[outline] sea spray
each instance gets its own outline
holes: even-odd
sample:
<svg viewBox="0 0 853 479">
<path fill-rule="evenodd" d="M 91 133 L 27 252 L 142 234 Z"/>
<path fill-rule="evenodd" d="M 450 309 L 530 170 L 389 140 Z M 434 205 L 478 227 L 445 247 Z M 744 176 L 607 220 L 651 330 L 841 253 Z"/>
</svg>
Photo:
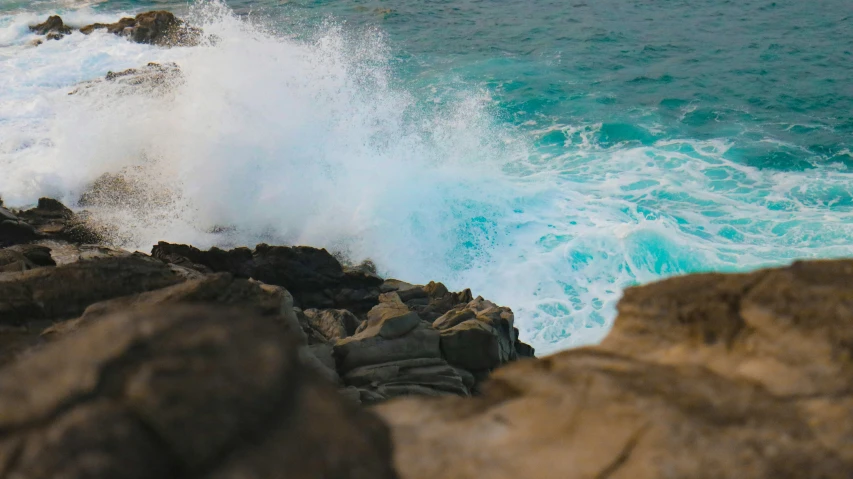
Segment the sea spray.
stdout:
<svg viewBox="0 0 853 479">
<path fill-rule="evenodd" d="M 814 161 L 797 145 L 759 134 L 755 148 L 798 152 L 808 167 L 788 170 L 759 164 L 725 135 L 695 138 L 663 130 L 653 113 L 647 123 L 550 118 L 533 111 L 522 122 L 506 123 L 506 107 L 491 86 L 462 81 L 455 73 L 432 72 L 414 80 L 400 73 L 399 60 L 383 30 L 348 27 L 332 20 L 304 30 L 279 17 L 257 24 L 235 16 L 223 4 L 206 2 L 191 7 L 188 18 L 216 40 L 197 47 L 165 49 L 135 44 L 105 33 L 77 34 L 33 48 L 26 26 L 50 13 L 61 13 L 69 24 L 115 20 L 119 15 L 86 10 L 13 14 L 0 19 L 0 192 L 8 204 L 25 205 L 46 194 L 73 204 L 104 174 L 121 175 L 133 194 L 87 206 L 121 246 L 147 251 L 159 240 L 228 247 L 262 242 L 310 244 L 374 260 L 383 274 L 417 282 L 440 280 L 453 289 L 466 288 L 514 309 L 522 336 L 543 352 L 597 341 L 607 332 L 623 287 L 676 274 L 699 271 L 741 271 L 806 257 L 833 257 L 853 254 L 853 178 L 840 151 L 832 162 Z M 82 94 L 68 95 L 79 83 L 152 62 L 179 64 L 181 78 L 157 94 L 111 82 L 96 82 Z M 683 119 L 695 122 L 701 111 L 689 104 L 679 106 Z"/>
</svg>

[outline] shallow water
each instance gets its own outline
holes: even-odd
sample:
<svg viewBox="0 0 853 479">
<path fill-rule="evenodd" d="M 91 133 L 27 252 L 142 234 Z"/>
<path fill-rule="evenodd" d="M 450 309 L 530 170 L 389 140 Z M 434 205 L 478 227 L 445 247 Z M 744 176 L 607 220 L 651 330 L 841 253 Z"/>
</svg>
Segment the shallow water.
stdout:
<svg viewBox="0 0 853 479">
<path fill-rule="evenodd" d="M 73 204 L 89 183 L 103 173 L 122 171 L 144 183 L 158 201 L 103 209 L 96 214 L 117 229 L 116 242 L 146 251 L 159 239 L 206 245 L 253 244 L 260 241 L 306 243 L 345 251 L 355 258 L 371 257 L 385 274 L 413 281 L 441 280 L 453 288 L 465 287 L 514 309 L 523 337 L 545 352 L 599 340 L 610 326 L 622 288 L 675 274 L 702 271 L 738 271 L 810 257 L 850 256 L 853 251 L 853 139 L 853 10 L 846 1 L 559 1 L 238 1 L 223 3 L 104 1 L 0 2 L 0 192 L 7 203 L 23 206 L 46 194 Z M 166 49 L 132 44 L 103 33 L 78 34 L 33 48 L 26 26 L 56 12 L 76 27 L 152 8 L 167 8 L 180 13 L 221 39 L 215 46 Z M 152 61 L 177 61 L 185 77 L 171 92 L 154 98 L 101 83 L 89 95 L 66 95 L 76 83 Z M 236 227 L 226 235 L 208 233 L 216 224 Z"/>
</svg>

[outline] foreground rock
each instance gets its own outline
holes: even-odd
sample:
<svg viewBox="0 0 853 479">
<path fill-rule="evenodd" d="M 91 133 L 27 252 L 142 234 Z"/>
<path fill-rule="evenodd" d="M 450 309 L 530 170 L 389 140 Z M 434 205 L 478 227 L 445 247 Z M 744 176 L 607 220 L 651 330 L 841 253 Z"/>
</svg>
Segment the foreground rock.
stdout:
<svg viewBox="0 0 853 479">
<path fill-rule="evenodd" d="M 307 247 L 287 247 L 258 245 L 254 250 L 239 248 L 227 251 L 215 248 L 205 252 L 188 245 L 178 245 L 161 242 L 152 250 L 152 255 L 170 264 L 194 270 L 202 274 L 225 271 L 239 277 L 248 277 L 287 288 L 293 295 L 296 306 L 303 309 L 297 315 L 308 342 L 319 359 L 335 371 L 351 396 L 368 405 L 404 395 L 453 395 L 468 396 L 479 392 L 478 385 L 491 371 L 520 357 L 533 357 L 533 348 L 520 342 L 511 311 L 480 298 L 473 299 L 469 290 L 458 293 L 451 292 L 441 283 L 431 283 L 425 286 L 413 285 L 394 280 L 385 281 L 369 271 L 345 268 L 334 256 L 325 250 Z M 331 351 L 335 355 L 329 364 Z"/>
<path fill-rule="evenodd" d="M 853 261 L 797 263 L 788 268 L 737 275 L 708 274 L 677 278 L 626 291 L 614 329 L 601 346 L 569 351 L 539 360 L 515 363 L 495 372 L 478 398 L 407 399 L 383 404 L 376 409 L 391 426 L 396 449 L 395 462 L 403 478 L 594 478 L 850 478 L 853 472 Z"/>
<path fill-rule="evenodd" d="M 174 307 L 115 314 L 45 347 L 0 372 L 0 477 L 36 479 L 61 478 L 267 478 L 271 477 L 380 479 L 396 477 L 391 465 L 391 447 L 386 427 L 370 413 L 346 402 L 335 391 L 300 365 L 295 339 L 275 323 L 249 313 L 208 308 Z"/>
<path fill-rule="evenodd" d="M 132 18 L 126 17 L 113 24 L 107 24 L 97 23 L 83 27 L 79 31 L 87 35 L 97 30 L 103 29 L 110 33 L 125 37 L 134 42 L 164 46 L 184 46 L 197 44 L 200 40 L 201 33 L 198 29 L 189 27 L 172 13 L 165 11 L 149 11 Z"/>
</svg>

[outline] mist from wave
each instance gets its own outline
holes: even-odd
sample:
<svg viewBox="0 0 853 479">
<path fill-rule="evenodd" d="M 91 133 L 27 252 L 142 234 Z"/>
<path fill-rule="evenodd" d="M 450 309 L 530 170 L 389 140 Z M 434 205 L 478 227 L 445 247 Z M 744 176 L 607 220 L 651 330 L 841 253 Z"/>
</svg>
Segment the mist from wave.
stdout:
<svg viewBox="0 0 853 479">
<path fill-rule="evenodd" d="M 46 194 L 75 205 L 81 194 L 103 174 L 121 174 L 147 193 L 138 200 L 94 208 L 94 218 L 110 227 L 116 244 L 146 251 L 159 239 L 203 246 L 253 245 L 259 242 L 307 244 L 344 252 L 355 260 L 371 258 L 385 275 L 421 282 L 440 280 L 453 289 L 466 288 L 514 309 L 522 336 L 544 352 L 597 341 L 607 332 L 623 287 L 675 274 L 710 270 L 735 271 L 802 258 L 851 255 L 853 230 L 851 175 L 844 165 L 828 164 L 801 172 L 762 169 L 739 162 L 726 138 L 696 140 L 655 134 L 641 127 L 600 123 L 551 125 L 538 130 L 502 122 L 500 108 L 488 88 L 457 83 L 432 95 L 410 89 L 401 79 L 383 31 L 371 28 L 349 29 L 333 21 L 284 33 L 269 22 L 251 22 L 236 16 L 223 3 L 203 2 L 191 8 L 187 18 L 218 40 L 198 47 L 165 49 L 135 44 L 105 33 L 78 34 L 33 48 L 26 26 L 53 12 L 19 12 L 0 18 L 0 191 L 7 204 L 25 205 Z M 78 83 L 151 62 L 178 63 L 182 75 L 158 95 L 109 82 L 93 83 L 83 94 L 67 95 Z M 60 12 L 71 25 L 114 20 L 118 15 L 83 9 Z"/>
</svg>

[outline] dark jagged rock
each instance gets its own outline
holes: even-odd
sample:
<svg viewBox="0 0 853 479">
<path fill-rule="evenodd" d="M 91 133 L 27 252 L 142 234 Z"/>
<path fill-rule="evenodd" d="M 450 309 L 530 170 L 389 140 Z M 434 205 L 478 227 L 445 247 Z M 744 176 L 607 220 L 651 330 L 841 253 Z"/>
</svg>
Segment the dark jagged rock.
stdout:
<svg viewBox="0 0 853 479">
<path fill-rule="evenodd" d="M 0 247 L 8 246 L 30 242 L 43 237 L 43 235 L 39 234 L 32 226 L 25 222 L 16 218 L 12 219 L 5 215 L 3 210 L 0 210 Z"/>
<path fill-rule="evenodd" d="M 42 479 L 199 478 L 264 478 L 285 476 L 295 479 L 396 479 L 391 462 L 391 446 L 386 427 L 369 412 L 348 401 L 300 364 L 294 339 L 272 321 L 242 312 L 199 306 L 149 310 L 117 314 L 36 351 L 25 360 L 0 370 L 0 477 Z"/>
<path fill-rule="evenodd" d="M 56 239 L 78 243 L 98 243 L 103 241 L 103 236 L 90 226 L 85 215 L 77 215 L 61 203 L 53 199 L 47 198 L 40 198 L 37 207 L 13 214 L 8 210 L 0 208 L 0 247 L 46 239 Z"/>
<path fill-rule="evenodd" d="M 347 309 L 357 314 L 364 313 L 378 302 L 379 289 L 382 279 L 360 271 L 346 271 L 334 256 L 324 249 L 305 247 L 289 247 L 260 244 L 253 250 L 238 248 L 227 251 L 215 247 L 205 252 L 190 246 L 161 242 L 152 249 L 152 255 L 167 262 L 185 265 L 198 265 L 211 271 L 232 273 L 237 276 L 254 278 L 265 283 L 283 286 L 293 294 L 297 304 L 302 308 L 312 308 L 327 309 L 332 308 Z"/>
<path fill-rule="evenodd" d="M 100 29 L 105 29 L 107 32 L 125 37 L 134 42 L 164 46 L 179 46 L 196 45 L 200 40 L 201 32 L 198 28 L 189 27 L 172 13 L 165 11 L 151 11 L 140 14 L 133 18 L 126 17 L 113 24 L 107 24 L 97 23 L 83 27 L 79 30 L 86 35 Z"/>
<path fill-rule="evenodd" d="M 55 266 L 56 264 L 51 255 L 51 251 L 49 247 L 38 245 L 25 244 L 6 248 L 0 250 L 0 272 L 17 272 L 47 266 Z"/>
<path fill-rule="evenodd" d="M 238 248 L 227 251 L 214 247 L 207 251 L 203 251 L 189 245 L 179 245 L 163 242 L 159 242 L 152 250 L 152 256 L 165 262 L 183 265 L 204 272 L 227 272 L 239 277 L 252 277 L 253 270 L 252 253 L 248 248 Z"/>
<path fill-rule="evenodd" d="M 35 25 L 29 27 L 30 31 L 40 35 L 48 35 L 48 40 L 53 39 L 57 40 L 63 38 L 64 35 L 71 34 L 72 29 L 64 24 L 63 20 L 58 16 L 50 16 L 45 22 Z"/>
</svg>

